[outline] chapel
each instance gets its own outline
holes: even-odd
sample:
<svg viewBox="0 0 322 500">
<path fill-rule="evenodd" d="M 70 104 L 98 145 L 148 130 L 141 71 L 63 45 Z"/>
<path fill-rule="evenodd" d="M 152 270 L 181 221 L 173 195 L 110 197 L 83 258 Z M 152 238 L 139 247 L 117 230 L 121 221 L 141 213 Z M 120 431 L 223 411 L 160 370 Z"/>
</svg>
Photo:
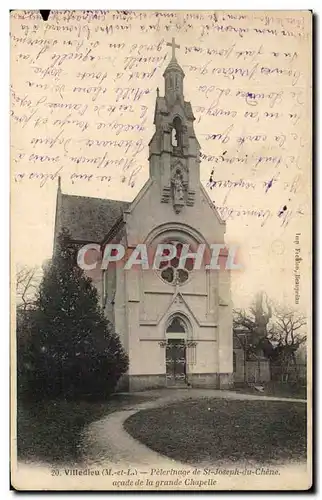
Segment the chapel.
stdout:
<svg viewBox="0 0 322 500">
<path fill-rule="evenodd" d="M 117 264 L 94 273 L 93 281 L 98 290 L 103 310 L 118 334 L 129 357 L 129 368 L 120 385 L 120 390 L 136 391 L 148 388 L 165 387 L 199 387 L 228 388 L 233 382 L 233 332 L 229 269 L 209 270 L 203 264 L 200 269 L 194 269 L 193 259 L 187 259 L 184 269 L 178 269 L 178 256 L 158 269 L 143 269 L 138 266 L 127 270 Z M 200 146 L 194 130 L 194 116 L 190 102 L 185 101 L 183 84 L 185 75 L 176 58 L 175 50 L 179 47 L 172 38 L 172 57 L 164 72 L 164 96 L 157 88 L 154 117 L 154 133 L 149 144 L 149 178 L 132 202 L 76 196 L 62 193 L 60 183 L 58 187 L 54 239 L 54 252 L 58 234 L 62 228 L 67 228 L 76 246 L 97 242 L 102 249 L 110 242 L 119 242 L 128 249 L 134 249 L 138 243 L 144 243 L 150 248 L 154 248 L 160 243 L 171 243 L 177 247 L 179 256 L 182 245 L 188 244 L 192 251 L 202 244 L 209 248 L 212 243 L 225 243 L 225 225 L 200 181 Z"/>
</svg>

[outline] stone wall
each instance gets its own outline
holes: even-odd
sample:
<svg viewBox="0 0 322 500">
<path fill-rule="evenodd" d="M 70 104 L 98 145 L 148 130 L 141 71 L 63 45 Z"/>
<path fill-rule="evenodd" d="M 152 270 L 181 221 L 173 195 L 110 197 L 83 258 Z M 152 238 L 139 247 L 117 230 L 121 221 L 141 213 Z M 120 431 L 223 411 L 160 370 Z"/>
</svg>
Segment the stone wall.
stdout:
<svg viewBox="0 0 322 500">
<path fill-rule="evenodd" d="M 150 389 L 154 389 L 159 388 L 166 387 L 166 375 L 153 374 L 151 375 L 129 375 L 129 392 L 133 392 Z"/>
</svg>

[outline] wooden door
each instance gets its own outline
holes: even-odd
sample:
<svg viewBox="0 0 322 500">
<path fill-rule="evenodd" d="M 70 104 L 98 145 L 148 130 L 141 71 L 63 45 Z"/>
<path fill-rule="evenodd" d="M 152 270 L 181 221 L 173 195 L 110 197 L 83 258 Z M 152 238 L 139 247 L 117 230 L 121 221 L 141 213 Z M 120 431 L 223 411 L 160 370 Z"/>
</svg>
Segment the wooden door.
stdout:
<svg viewBox="0 0 322 500">
<path fill-rule="evenodd" d="M 166 369 L 167 385 L 171 386 L 174 385 L 185 385 L 186 381 L 186 350 L 185 341 L 182 339 L 168 339 L 166 349 Z"/>
</svg>

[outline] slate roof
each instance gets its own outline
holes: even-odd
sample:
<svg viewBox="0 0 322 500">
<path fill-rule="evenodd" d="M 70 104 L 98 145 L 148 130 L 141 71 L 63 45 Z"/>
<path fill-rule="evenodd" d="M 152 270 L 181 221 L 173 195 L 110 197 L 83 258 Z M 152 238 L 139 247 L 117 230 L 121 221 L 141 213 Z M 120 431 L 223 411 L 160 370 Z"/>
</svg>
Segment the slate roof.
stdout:
<svg viewBox="0 0 322 500">
<path fill-rule="evenodd" d="M 60 217 L 60 226 L 66 228 L 70 233 L 73 240 L 88 241 L 95 243 L 102 240 L 122 215 L 124 210 L 129 206 L 129 202 L 107 199 L 78 196 L 61 194 Z"/>
</svg>

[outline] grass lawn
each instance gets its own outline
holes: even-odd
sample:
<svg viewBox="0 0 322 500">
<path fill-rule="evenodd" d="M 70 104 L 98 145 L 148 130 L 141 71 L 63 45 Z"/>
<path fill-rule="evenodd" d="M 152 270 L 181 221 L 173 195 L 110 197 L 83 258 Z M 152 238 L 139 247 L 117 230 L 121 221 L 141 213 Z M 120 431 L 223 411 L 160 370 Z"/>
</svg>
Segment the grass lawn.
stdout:
<svg viewBox="0 0 322 500">
<path fill-rule="evenodd" d="M 146 397 L 131 395 L 113 395 L 110 400 L 105 402 L 65 401 L 60 400 L 29 404 L 19 404 L 17 411 L 17 451 L 19 460 L 41 462 L 52 464 L 64 464 L 75 465 L 81 460 L 82 452 L 80 445 L 80 436 L 83 429 L 86 425 L 101 418 L 109 413 L 146 400 Z"/>
<path fill-rule="evenodd" d="M 282 397 L 287 398 L 306 399 L 307 395 L 307 390 L 306 386 L 303 386 L 292 384 L 273 382 L 263 384 L 264 390 L 261 394 L 267 396 Z M 260 394 L 252 385 L 241 384 L 239 387 L 235 385 L 234 387 L 234 391 L 249 394 Z M 257 384 L 260 386 L 262 384 Z"/>
<path fill-rule="evenodd" d="M 269 464 L 305 460 L 306 452 L 306 407 L 304 403 L 261 401 L 242 401 L 206 398 L 197 400 L 190 400 L 160 408 L 142 411 L 130 417 L 125 423 L 124 427 L 133 436 L 154 450 L 173 459 L 193 465 L 208 463 L 220 465 L 226 462 Z"/>
</svg>

